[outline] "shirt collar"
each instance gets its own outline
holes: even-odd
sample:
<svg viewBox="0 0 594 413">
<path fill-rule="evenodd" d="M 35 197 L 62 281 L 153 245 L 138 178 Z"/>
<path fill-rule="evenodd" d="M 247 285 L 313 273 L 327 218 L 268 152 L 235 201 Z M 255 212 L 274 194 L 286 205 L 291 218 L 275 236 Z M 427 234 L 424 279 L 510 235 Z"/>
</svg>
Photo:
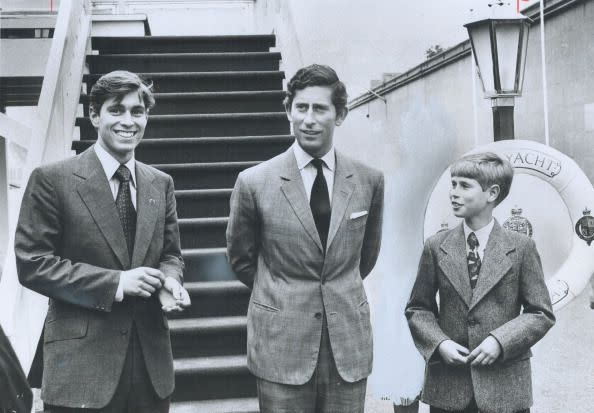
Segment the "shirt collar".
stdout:
<svg viewBox="0 0 594 413">
<path fill-rule="evenodd" d="M 474 232 L 478 240 L 480 249 L 483 250 L 485 249 L 491 232 L 494 226 L 494 218 L 491 218 L 490 222 L 486 225 L 478 230 L 474 231 L 467 225 L 465 221 L 463 223 L 465 238 L 467 240 L 470 233 Z"/>
<path fill-rule="evenodd" d="M 110 154 L 97 142 L 94 146 L 94 148 L 108 180 L 108 181 L 112 179 L 120 164 L 114 157 Z M 134 187 L 136 187 L 135 182 L 136 182 L 135 171 L 135 159 L 133 155 L 132 158 L 124 164 L 131 171 L 131 181 Z"/>
<path fill-rule="evenodd" d="M 314 158 L 309 154 L 303 150 L 296 140 L 293 145 L 293 149 L 296 159 L 299 170 L 301 170 L 307 166 Z M 334 171 L 335 167 L 336 160 L 335 153 L 335 149 L 333 145 L 328 152 L 321 158 L 326 166 L 330 171 Z"/>
</svg>

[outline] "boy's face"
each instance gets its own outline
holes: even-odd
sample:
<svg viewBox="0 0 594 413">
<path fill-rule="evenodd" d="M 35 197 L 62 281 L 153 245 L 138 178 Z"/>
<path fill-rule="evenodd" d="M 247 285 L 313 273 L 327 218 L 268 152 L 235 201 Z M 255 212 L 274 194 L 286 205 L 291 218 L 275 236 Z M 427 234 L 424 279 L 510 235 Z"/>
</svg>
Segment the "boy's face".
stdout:
<svg viewBox="0 0 594 413">
<path fill-rule="evenodd" d="M 477 180 L 469 178 L 456 176 L 452 176 L 451 181 L 451 188 L 449 194 L 454 215 L 460 218 L 471 219 L 485 214 L 488 206 L 494 206 L 494 203 L 498 196 L 499 192 L 499 185 L 493 185 L 485 190 L 483 190 L 480 184 Z"/>
<path fill-rule="evenodd" d="M 90 112 L 91 120 L 98 133 L 98 141 L 101 146 L 116 159 L 121 163 L 127 162 L 132 156 L 136 147 L 140 142 L 143 136 L 148 119 L 148 115 L 143 101 L 138 91 L 133 91 L 124 96 L 120 101 L 113 97 L 105 101 L 101 107 L 99 115 L 93 111 Z"/>
<path fill-rule="evenodd" d="M 310 86 L 301 90 L 297 90 L 290 108 L 287 108 L 288 119 L 292 124 L 294 134 L 298 143 L 305 152 L 316 158 L 324 156 L 332 147 L 334 127 L 340 125 L 346 116 L 346 111 L 338 114 L 332 100 L 332 88 L 327 86 Z"/>
</svg>

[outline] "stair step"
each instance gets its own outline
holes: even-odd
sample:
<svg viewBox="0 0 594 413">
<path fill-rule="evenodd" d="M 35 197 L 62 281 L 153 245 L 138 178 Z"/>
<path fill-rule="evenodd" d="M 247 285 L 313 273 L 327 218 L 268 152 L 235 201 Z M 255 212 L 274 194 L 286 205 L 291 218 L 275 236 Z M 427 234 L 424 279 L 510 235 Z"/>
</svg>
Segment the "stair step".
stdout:
<svg viewBox="0 0 594 413">
<path fill-rule="evenodd" d="M 171 413 L 259 413 L 259 404 L 257 398 L 238 398 L 236 399 L 208 400 L 201 401 L 179 402 L 171 404 Z"/>
<path fill-rule="evenodd" d="M 188 318 L 169 320 L 169 324 L 174 358 L 187 357 L 208 357 L 240 354 L 245 352 L 247 344 L 247 316 L 229 316 L 228 317 Z M 195 305 L 203 305 L 198 301 Z"/>
<path fill-rule="evenodd" d="M 197 190 L 181 190 L 175 192 L 177 204 L 177 210 L 178 218 L 186 218 L 194 216 L 203 217 L 228 216 L 230 212 L 230 204 L 231 189 L 207 189 L 203 190 L 199 189 Z"/>
<path fill-rule="evenodd" d="M 22 76 L 4 76 L 0 78 L 0 107 L 9 106 L 35 106 L 37 105 L 43 81 L 43 77 Z"/>
<path fill-rule="evenodd" d="M 241 171 L 261 163 L 256 161 L 247 161 L 245 162 L 229 162 L 207 163 L 167 164 L 154 164 L 153 166 L 167 173 L 173 177 L 176 189 L 184 190 L 187 189 L 203 189 L 226 188 L 233 188 L 238 175 Z"/>
<path fill-rule="evenodd" d="M 155 93 L 156 106 L 151 109 L 151 115 L 166 114 L 224 113 L 268 112 L 284 110 L 283 101 L 285 93 L 279 90 L 266 90 L 264 91 L 240 91 L 232 92 L 228 91 L 212 92 L 183 92 Z M 85 116 L 88 116 L 88 105 L 89 99 L 87 94 L 81 95 L 80 101 L 84 106 Z"/>
<path fill-rule="evenodd" d="M 178 220 L 181 244 L 182 248 L 205 248 L 222 247 L 226 245 L 226 240 L 225 233 L 228 221 L 228 217 L 209 217 L 205 218 L 186 218 Z"/>
<path fill-rule="evenodd" d="M 156 53 L 87 55 L 86 59 L 91 72 L 97 73 L 123 69 L 135 72 L 149 71 L 160 72 L 176 72 L 181 67 L 189 71 L 228 71 L 279 70 L 280 53 L 276 52 L 225 52 L 223 53 Z"/>
<path fill-rule="evenodd" d="M 275 36 L 271 34 L 263 35 L 245 35 L 211 36 L 161 36 L 139 37 L 118 37 L 116 42 L 113 37 L 92 37 L 92 49 L 97 50 L 101 53 L 129 53 L 182 52 L 228 52 L 251 51 L 266 51 L 275 46 Z"/>
<path fill-rule="evenodd" d="M 251 292 L 252 291 L 239 281 L 236 280 L 232 281 L 185 282 L 184 286 L 188 291 L 192 300 L 192 306 L 180 314 L 171 315 L 170 320 L 184 318 L 213 317 L 242 316 L 246 316 Z"/>
<path fill-rule="evenodd" d="M 185 265 L 184 279 L 186 283 L 199 282 L 207 282 L 232 281 L 237 282 L 237 279 L 228 262 L 226 255 L 226 247 L 219 247 L 216 248 L 183 249 L 182 253 Z"/>
<path fill-rule="evenodd" d="M 289 133 L 289 124 L 285 112 L 263 112 L 259 113 L 237 113 L 203 114 L 161 115 L 151 116 L 145 132 L 144 138 L 165 138 L 169 136 L 180 137 L 195 137 L 208 136 L 212 137 L 258 135 L 283 135 Z M 80 127 L 81 140 L 92 140 L 97 139 L 97 133 L 89 118 L 78 117 L 75 125 Z"/>
<path fill-rule="evenodd" d="M 201 400 L 252 397 L 256 396 L 256 386 L 255 381 L 247 367 L 247 355 L 233 355 L 227 356 L 201 357 L 174 359 L 174 368 L 176 375 L 176 388 L 172 401 Z"/>
<path fill-rule="evenodd" d="M 143 139 L 135 152 L 136 159 L 146 163 L 162 163 L 173 162 L 177 163 L 188 162 L 194 163 L 198 162 L 229 161 L 259 161 L 271 158 L 287 149 L 293 142 L 295 138 L 291 135 L 269 135 L 264 136 L 213 137 L 195 138 L 147 138 Z M 91 146 L 96 140 L 87 140 L 73 141 L 72 148 L 79 153 Z M 151 116 L 149 124 L 153 121 Z"/>
<path fill-rule="evenodd" d="M 244 71 L 184 72 L 157 72 L 153 73 L 142 70 L 137 73 L 144 79 L 150 80 L 154 83 L 154 92 L 184 92 L 239 91 L 274 90 L 281 90 L 283 80 L 285 76 L 283 71 Z M 97 80 L 103 74 L 86 74 L 83 78 L 87 88 L 87 93 L 90 93 L 91 88 Z"/>
</svg>

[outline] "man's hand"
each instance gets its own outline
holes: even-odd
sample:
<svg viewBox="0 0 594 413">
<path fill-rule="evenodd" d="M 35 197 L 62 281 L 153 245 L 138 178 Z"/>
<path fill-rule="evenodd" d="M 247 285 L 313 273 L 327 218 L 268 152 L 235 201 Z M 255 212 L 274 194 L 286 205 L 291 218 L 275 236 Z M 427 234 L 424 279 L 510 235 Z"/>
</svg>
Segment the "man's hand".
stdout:
<svg viewBox="0 0 594 413">
<path fill-rule="evenodd" d="M 484 366 L 493 364 L 501 354 L 502 349 L 500 344 L 495 337 L 490 335 L 485 338 L 481 344 L 472 351 L 468 357 L 470 364 L 474 366 L 478 365 L 482 365 Z"/>
<path fill-rule="evenodd" d="M 438 348 L 439 353 L 446 364 L 453 365 L 462 365 L 467 363 L 468 353 L 469 355 L 469 350 L 463 346 L 460 345 L 452 340 L 445 340 L 441 342 Z"/>
<path fill-rule="evenodd" d="M 124 295 L 148 298 L 156 291 L 160 288 L 165 277 L 161 271 L 153 268 L 145 267 L 138 267 L 121 273 L 120 278 L 122 285 Z"/>
<path fill-rule="evenodd" d="M 159 291 L 159 299 L 161 303 L 163 311 L 167 313 L 172 312 L 178 312 L 191 305 L 191 301 L 187 291 L 174 277 L 166 277 L 163 287 Z"/>
</svg>

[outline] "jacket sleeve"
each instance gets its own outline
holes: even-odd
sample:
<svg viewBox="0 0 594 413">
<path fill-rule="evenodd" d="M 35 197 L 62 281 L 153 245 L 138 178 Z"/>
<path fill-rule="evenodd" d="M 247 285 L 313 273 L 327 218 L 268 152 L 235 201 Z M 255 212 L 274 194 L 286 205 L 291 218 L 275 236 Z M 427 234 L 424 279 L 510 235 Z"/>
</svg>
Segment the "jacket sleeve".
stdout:
<svg viewBox="0 0 594 413">
<path fill-rule="evenodd" d="M 541 262 L 534 241 L 530 239 L 527 243 L 523 254 L 519 286 L 523 309 L 521 314 L 489 333 L 495 337 L 502 346 L 503 352 L 501 359 L 503 361 L 517 357 L 538 342 L 555 323 L 555 317 L 552 310 L 552 306 L 549 293 L 545 283 Z"/>
<path fill-rule="evenodd" d="M 450 338 L 443 331 L 438 323 L 438 308 L 436 300 L 436 295 L 439 287 L 437 273 L 437 265 L 432 252 L 429 239 L 425 244 L 419 264 L 417 276 L 408 302 L 405 309 L 405 313 L 415 345 L 425 360 L 428 361 L 433 357 L 440 343 Z"/>
<path fill-rule="evenodd" d="M 15 238 L 15 252 L 18 277 L 22 285 L 45 296 L 87 308 L 103 311 L 110 311 L 114 300 L 120 277 L 120 271 L 103 268 L 81 262 L 74 263 L 58 254 L 63 232 L 62 212 L 59 197 L 52 179 L 54 175 L 39 167 L 31 175 L 23 197 Z"/>
<path fill-rule="evenodd" d="M 381 243 L 383 216 L 384 194 L 384 177 L 381 173 L 374 191 L 368 218 L 366 224 L 365 233 L 361 250 L 360 271 L 361 277 L 364 278 L 369 274 L 375 265 L 379 254 Z"/>
<path fill-rule="evenodd" d="M 257 269 L 257 263 L 259 250 L 260 225 L 258 215 L 257 206 L 253 195 L 244 179 L 243 174 L 240 174 L 237 180 L 231 196 L 230 205 L 230 215 L 226 233 L 228 259 L 232 268 L 239 280 L 251 289 L 253 287 L 255 274 Z"/>
<path fill-rule="evenodd" d="M 164 238 L 163 248 L 160 259 L 159 268 L 166 277 L 170 276 L 175 278 L 178 282 L 183 283 L 183 274 L 184 264 L 181 252 L 180 241 L 180 236 L 176 208 L 176 204 L 173 179 L 168 175 L 166 194 L 166 204 L 164 232 Z"/>
</svg>

